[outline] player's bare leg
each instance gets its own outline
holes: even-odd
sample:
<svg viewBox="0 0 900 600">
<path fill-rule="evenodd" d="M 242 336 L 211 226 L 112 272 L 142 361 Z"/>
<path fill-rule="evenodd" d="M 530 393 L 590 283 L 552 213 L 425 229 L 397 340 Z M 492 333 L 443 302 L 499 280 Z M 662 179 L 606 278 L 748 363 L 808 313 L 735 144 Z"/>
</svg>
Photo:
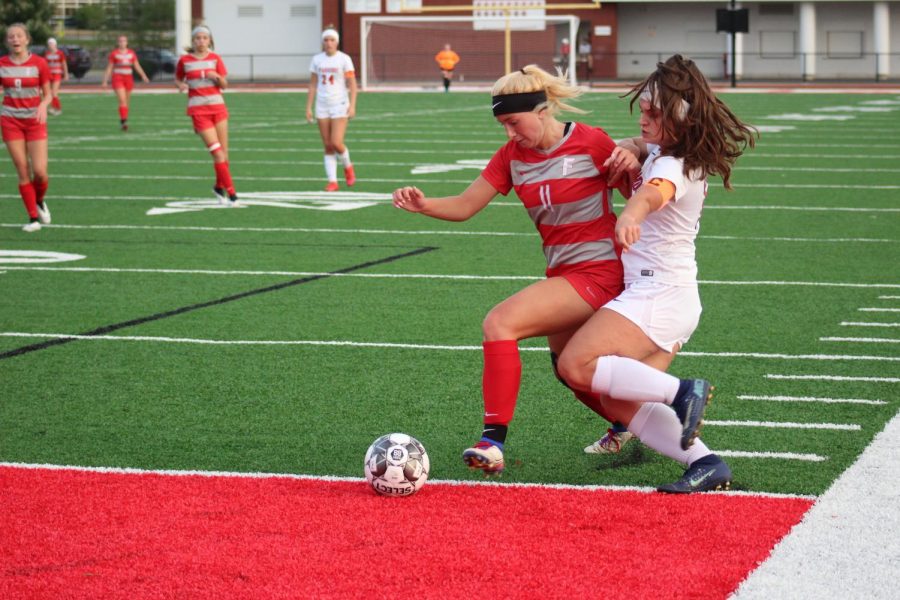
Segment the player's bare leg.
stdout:
<svg viewBox="0 0 900 600">
<path fill-rule="evenodd" d="M 35 191 L 31 180 L 25 139 L 19 140 L 7 140 L 5 143 L 17 174 L 19 191 L 29 217 L 29 222 L 22 229 L 27 232 L 34 232 L 42 229 L 37 208 Z"/>
<path fill-rule="evenodd" d="M 336 150 L 332 143 L 333 135 L 332 133 L 334 126 L 335 119 L 326 118 L 322 119 L 317 119 L 318 126 L 324 149 L 324 165 L 327 181 L 325 191 L 330 192 L 337 191 L 339 187 L 337 180 L 337 161 Z"/>
<path fill-rule="evenodd" d="M 344 143 L 344 139 L 348 123 L 348 118 L 331 119 L 330 146 L 333 149 L 337 159 L 343 165 L 345 180 L 348 186 L 353 186 L 356 179 L 352 163 L 350 160 L 349 151 Z"/>
</svg>

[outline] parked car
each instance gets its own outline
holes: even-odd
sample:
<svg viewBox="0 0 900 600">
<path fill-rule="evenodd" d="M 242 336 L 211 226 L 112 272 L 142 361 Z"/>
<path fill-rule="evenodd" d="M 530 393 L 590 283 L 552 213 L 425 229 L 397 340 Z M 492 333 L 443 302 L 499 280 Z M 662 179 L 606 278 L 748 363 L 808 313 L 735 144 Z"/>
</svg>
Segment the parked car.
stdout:
<svg viewBox="0 0 900 600">
<path fill-rule="evenodd" d="M 161 73 L 170 74 L 174 74 L 178 59 L 171 51 L 164 49 L 147 48 L 145 49 L 138 49 L 135 51 L 142 68 L 150 79 Z"/>
<path fill-rule="evenodd" d="M 79 46 L 69 45 L 59 45 L 58 48 L 63 52 L 67 59 L 67 64 L 70 76 L 79 79 L 83 77 L 91 68 L 92 64 L 92 59 L 88 51 Z M 46 47 L 42 45 L 34 45 L 30 47 L 32 53 L 42 56 L 45 54 Z"/>
</svg>

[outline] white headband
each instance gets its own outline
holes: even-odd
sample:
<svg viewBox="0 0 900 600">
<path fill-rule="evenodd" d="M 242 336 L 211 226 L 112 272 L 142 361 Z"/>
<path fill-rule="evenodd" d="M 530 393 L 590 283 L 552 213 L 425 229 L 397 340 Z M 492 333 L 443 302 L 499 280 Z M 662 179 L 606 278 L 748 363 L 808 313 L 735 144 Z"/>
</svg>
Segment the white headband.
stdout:
<svg viewBox="0 0 900 600">
<path fill-rule="evenodd" d="M 201 26 L 196 26 L 191 32 L 191 36 L 192 38 L 198 34 L 199 33 L 206 33 L 207 35 L 211 35 L 211 32 L 209 28 L 205 26 L 199 25 Z"/>
<path fill-rule="evenodd" d="M 639 100 L 644 100 L 657 108 L 661 108 L 659 104 L 659 99 L 658 94 L 653 94 L 656 90 L 656 86 L 652 84 L 646 87 L 640 95 Z M 676 116 L 679 120 L 683 120 L 686 116 L 690 107 L 690 104 L 682 98 L 680 108 Z M 653 99 L 656 95 L 656 101 L 654 104 Z"/>
<path fill-rule="evenodd" d="M 329 28 L 322 32 L 322 38 L 323 40 L 328 37 L 333 37 L 336 41 L 340 40 L 338 32 L 334 29 Z"/>
<path fill-rule="evenodd" d="M 56 44 L 57 42 L 57 40 L 55 38 L 51 37 L 49 38 L 48 38 L 47 42 L 48 46 L 50 44 Z"/>
</svg>

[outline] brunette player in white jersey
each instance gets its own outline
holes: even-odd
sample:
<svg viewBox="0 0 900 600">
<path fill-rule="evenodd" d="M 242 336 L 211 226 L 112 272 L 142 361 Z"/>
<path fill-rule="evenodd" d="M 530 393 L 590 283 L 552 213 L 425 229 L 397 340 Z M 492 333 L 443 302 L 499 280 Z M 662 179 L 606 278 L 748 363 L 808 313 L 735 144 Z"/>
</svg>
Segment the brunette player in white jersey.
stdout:
<svg viewBox="0 0 900 600">
<path fill-rule="evenodd" d="M 6 42 L 9 54 L 0 58 L 0 85 L 3 91 L 3 100 L 0 109 L 0 130 L 18 176 L 18 188 L 29 217 L 29 222 L 22 229 L 28 233 L 40 230 L 42 224 L 49 224 L 51 220 L 50 211 L 43 199 L 49 184 L 48 175 L 47 110 L 51 100 L 49 67 L 44 59 L 29 52 L 30 36 L 24 24 L 16 23 L 7 27 Z"/>
<path fill-rule="evenodd" d="M 339 158 L 343 167 L 345 181 L 348 186 L 353 186 L 356 180 L 353 166 L 344 139 L 349 119 L 354 118 L 356 111 L 357 87 L 352 59 L 346 54 L 338 50 L 339 34 L 333 29 L 329 28 L 322 32 L 323 51 L 313 57 L 310 68 L 311 74 L 306 109 L 306 119 L 311 123 L 314 115 L 317 121 L 324 148 L 324 163 L 327 180 L 325 191 L 337 191 L 339 187 L 337 180 L 337 161 Z"/>
<path fill-rule="evenodd" d="M 59 97 L 59 92 L 61 85 L 61 81 L 69 79 L 69 75 L 66 56 L 58 47 L 56 39 L 51 37 L 47 41 L 47 47 L 44 53 L 44 58 L 47 62 L 50 73 L 51 91 L 52 99 L 51 104 L 48 110 L 51 115 L 58 115 L 62 114 L 62 109 Z"/>
<path fill-rule="evenodd" d="M 133 70 L 137 72 L 145 83 L 149 82 L 149 79 L 143 70 L 134 51 L 128 47 L 128 36 L 120 35 L 117 39 L 117 46 L 109 55 L 108 64 L 103 77 L 102 86 L 106 87 L 112 75 L 112 87 L 118 98 L 120 123 L 122 131 L 128 131 L 128 123 L 130 98 L 134 85 Z"/>
<path fill-rule="evenodd" d="M 181 56 L 176 67 L 175 82 L 180 91 L 188 91 L 188 107 L 186 113 L 192 118 L 194 131 L 199 135 L 212 157 L 216 180 L 212 190 L 222 206 L 240 207 L 231 176 L 228 152 L 228 111 L 221 92 L 227 88 L 227 70 L 220 56 L 213 52 L 214 42 L 209 28 L 201 25 L 192 30 L 192 53 Z"/>
<path fill-rule="evenodd" d="M 546 278 L 522 290 L 495 306 L 483 321 L 483 375 L 484 427 L 480 441 L 463 452 L 463 460 L 470 466 L 494 474 L 505 469 L 503 449 L 508 428 L 516 406 L 521 374 L 518 340 L 547 335 L 551 352 L 558 356 L 576 330 L 593 315 L 596 310 L 621 292 L 623 272 L 614 238 L 615 217 L 610 186 L 620 179 L 620 169 L 638 167 L 622 160 L 612 171 L 608 166 L 616 145 L 603 130 L 575 122 L 560 122 L 555 116 L 562 111 L 583 112 L 564 102 L 581 94 L 583 89 L 569 85 L 564 77 L 552 75 L 531 64 L 496 81 L 492 93 L 492 112 L 510 140 L 496 153 L 479 177 L 462 194 L 441 198 L 428 197 L 416 187 L 404 187 L 392 193 L 395 207 L 445 220 L 464 221 L 484 209 L 495 196 L 515 190 L 540 234 L 547 263 Z M 599 396 L 588 391 L 576 391 L 576 397 L 597 413 L 603 415 Z M 624 185 L 622 193 L 630 193 L 631 185 Z"/>
<path fill-rule="evenodd" d="M 731 469 L 696 438 L 711 389 L 707 380 L 682 380 L 639 362 L 655 357 L 655 364 L 667 366 L 697 327 L 701 312 L 694 244 L 707 191 L 707 175 L 721 175 L 725 188 L 730 189 L 731 167 L 747 146 L 755 145 L 754 131 L 738 119 L 713 93 L 694 62 L 677 55 L 658 65 L 656 71 L 631 90 L 631 105 L 639 103 L 641 137 L 621 142 L 612 161 L 637 159 L 643 163 L 639 180 L 616 225 L 616 239 L 622 246 L 626 290 L 598 311 L 572 338 L 559 358 L 559 372 L 572 388 L 601 394 L 606 411 L 625 425 L 646 445 L 688 467 L 680 480 L 657 488 L 662 492 L 687 493 L 727 488 L 732 478 Z"/>
</svg>

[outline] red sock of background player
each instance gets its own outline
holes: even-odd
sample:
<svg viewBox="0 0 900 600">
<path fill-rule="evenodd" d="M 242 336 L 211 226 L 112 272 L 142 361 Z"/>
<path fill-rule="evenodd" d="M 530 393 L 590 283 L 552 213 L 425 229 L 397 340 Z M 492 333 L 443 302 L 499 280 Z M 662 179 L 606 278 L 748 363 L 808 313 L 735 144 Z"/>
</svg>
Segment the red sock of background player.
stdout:
<svg viewBox="0 0 900 600">
<path fill-rule="evenodd" d="M 502 449 L 505 442 L 508 426 L 514 415 L 521 379 L 521 363 L 517 340 L 483 341 L 484 365 L 483 377 L 484 425 L 482 440 L 498 446 Z"/>
<path fill-rule="evenodd" d="M 226 189 L 226 192 L 230 195 L 234 195 L 235 192 L 227 162 L 220 162 L 218 163 L 214 163 L 214 167 L 216 174 L 218 186 Z"/>
<path fill-rule="evenodd" d="M 35 192 L 35 200 L 37 204 L 43 204 L 43 200 L 46 194 L 47 190 L 49 186 L 49 181 L 45 179 L 35 179 L 31 182 Z"/>
<path fill-rule="evenodd" d="M 119 106 L 119 112 L 120 120 L 124 122 L 125 121 L 127 121 L 128 117 L 129 108 L 126 106 Z"/>
<path fill-rule="evenodd" d="M 54 109 L 59 110 L 61 110 L 61 104 L 58 96 L 54 96 L 52 100 L 51 105 Z"/>
<path fill-rule="evenodd" d="M 230 195 L 235 195 L 236 193 L 231 176 L 230 169 L 230 161 L 226 160 L 224 163 L 226 167 L 226 171 L 228 179 L 227 180 L 227 190 Z"/>
<path fill-rule="evenodd" d="M 29 183 L 19 185 L 20 194 L 29 216 L 32 221 L 38 220 L 38 215 L 36 197 L 36 193 L 33 185 L 29 181 Z"/>
</svg>

